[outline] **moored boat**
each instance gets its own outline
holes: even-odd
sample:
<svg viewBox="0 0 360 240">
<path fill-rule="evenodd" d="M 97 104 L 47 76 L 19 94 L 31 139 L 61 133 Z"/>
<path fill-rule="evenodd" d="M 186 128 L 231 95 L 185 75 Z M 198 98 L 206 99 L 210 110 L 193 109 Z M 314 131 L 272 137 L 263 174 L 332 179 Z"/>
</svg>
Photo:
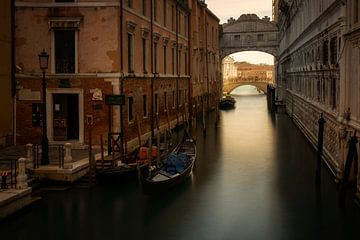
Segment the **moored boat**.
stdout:
<svg viewBox="0 0 360 240">
<path fill-rule="evenodd" d="M 140 173 L 141 179 L 142 188 L 145 193 L 151 193 L 164 191 L 173 187 L 179 184 L 185 180 L 191 175 L 192 171 L 196 158 L 196 145 L 194 141 L 185 129 L 183 139 L 167 157 L 163 159 L 163 163 L 161 167 L 151 172 L 147 177 Z"/>
<path fill-rule="evenodd" d="M 221 99 L 220 100 L 219 104 L 219 108 L 224 109 L 231 109 L 235 107 L 236 100 L 232 97 L 229 95 L 226 96 Z"/>
</svg>

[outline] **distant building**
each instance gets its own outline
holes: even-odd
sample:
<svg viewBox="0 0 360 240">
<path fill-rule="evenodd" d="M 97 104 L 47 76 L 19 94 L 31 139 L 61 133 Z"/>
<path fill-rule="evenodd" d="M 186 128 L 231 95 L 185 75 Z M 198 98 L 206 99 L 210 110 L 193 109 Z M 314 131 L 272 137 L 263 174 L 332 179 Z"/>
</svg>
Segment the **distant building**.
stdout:
<svg viewBox="0 0 360 240">
<path fill-rule="evenodd" d="M 12 13 L 11 8 L 12 4 L 12 0 L 2 0 L 0 3 L 0 54 L 1 52 L 0 61 L 0 107 L 1 111 L 0 124 L 0 148 L 4 147 L 8 145 L 12 144 L 13 134 L 13 109 L 12 86 L 12 29 L 11 31 Z"/>
<path fill-rule="evenodd" d="M 229 81 L 231 81 L 231 79 L 236 78 L 238 74 L 237 71 L 235 64 L 235 60 L 232 57 L 228 56 L 223 59 L 222 64 L 223 80 L 224 82 Z"/>
<path fill-rule="evenodd" d="M 47 75 L 47 119 L 49 142 L 56 143 L 70 141 L 82 145 L 88 142 L 88 131 L 87 122 L 92 122 L 94 142 L 99 143 L 99 134 L 106 135 L 109 130 L 109 121 L 112 133 L 122 131 L 130 147 L 139 143 L 136 139 L 139 125 L 142 135 L 147 136 L 155 127 L 166 128 L 168 119 L 173 125 L 187 111 L 191 111 L 194 116 L 202 110 L 198 107 L 208 107 L 215 106 L 219 90 L 220 65 L 219 61 L 218 29 L 219 19 L 208 9 L 204 1 L 196 0 L 187 1 L 181 0 L 122 1 L 50 0 L 16 1 L 16 62 L 23 71 L 17 74 L 17 79 L 21 87 L 17 103 L 18 131 L 18 139 L 21 143 L 40 142 L 41 138 L 41 91 L 41 72 L 38 65 L 37 55 L 44 49 L 50 53 L 50 63 Z M 116 95 L 122 93 L 125 97 L 125 105 L 121 108 L 115 105 L 110 116 L 105 101 L 106 95 Z"/>
<path fill-rule="evenodd" d="M 273 66 L 271 65 L 257 64 L 253 64 L 246 62 L 236 62 L 235 64 L 237 71 L 237 77 L 242 79 L 245 81 L 262 81 L 267 80 L 265 81 L 271 82 L 273 78 Z"/>
</svg>

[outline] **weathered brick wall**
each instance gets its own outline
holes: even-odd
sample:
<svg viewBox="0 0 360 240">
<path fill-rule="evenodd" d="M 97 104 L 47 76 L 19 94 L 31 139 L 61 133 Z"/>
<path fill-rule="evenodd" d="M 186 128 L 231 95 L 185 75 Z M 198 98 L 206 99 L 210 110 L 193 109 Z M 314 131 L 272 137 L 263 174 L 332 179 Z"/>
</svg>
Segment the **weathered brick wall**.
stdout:
<svg viewBox="0 0 360 240">
<path fill-rule="evenodd" d="M 99 144 L 100 142 L 99 138 L 100 134 L 106 135 L 108 131 L 108 115 L 107 108 L 105 104 L 105 94 L 112 94 L 112 85 L 108 82 L 104 82 L 104 79 L 71 79 L 70 82 L 72 88 L 83 89 L 83 98 L 84 120 L 86 123 L 86 115 L 92 115 L 94 124 L 92 130 L 94 144 Z M 17 141 L 21 144 L 31 143 L 40 144 L 42 136 L 42 127 L 32 127 L 32 103 L 41 103 L 41 100 L 17 100 Z M 21 79 L 19 83 L 24 91 L 24 89 L 41 94 L 41 80 L 37 79 Z M 93 95 L 89 90 L 98 88 L 102 89 L 103 101 L 96 101 L 92 100 Z M 55 89 L 62 90 L 58 88 L 60 81 L 59 79 L 47 79 L 47 89 Z M 85 143 L 88 143 L 89 134 L 87 125 L 84 122 L 84 137 Z M 101 104 L 101 110 L 99 108 Z"/>
</svg>

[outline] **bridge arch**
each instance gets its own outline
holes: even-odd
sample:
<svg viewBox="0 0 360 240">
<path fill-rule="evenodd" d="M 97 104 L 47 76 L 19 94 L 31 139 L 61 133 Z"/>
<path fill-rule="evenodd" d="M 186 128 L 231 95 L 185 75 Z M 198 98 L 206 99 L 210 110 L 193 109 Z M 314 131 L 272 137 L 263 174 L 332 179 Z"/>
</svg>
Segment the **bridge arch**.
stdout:
<svg viewBox="0 0 360 240">
<path fill-rule="evenodd" d="M 258 51 L 267 53 L 272 55 L 277 59 L 279 46 L 278 35 L 279 30 L 275 22 L 271 21 L 269 17 L 265 17 L 261 19 L 255 14 L 242 14 L 236 21 L 234 18 L 230 18 L 227 23 L 223 24 L 222 28 L 220 44 L 220 54 L 222 59 L 229 55 L 233 53 L 247 51 Z"/>
<path fill-rule="evenodd" d="M 224 85 L 223 90 L 224 93 L 230 93 L 235 90 L 235 89 L 239 87 L 248 85 L 256 87 L 266 94 L 267 92 L 267 87 L 268 83 L 264 82 L 236 82 L 238 83 L 228 84 Z"/>
</svg>

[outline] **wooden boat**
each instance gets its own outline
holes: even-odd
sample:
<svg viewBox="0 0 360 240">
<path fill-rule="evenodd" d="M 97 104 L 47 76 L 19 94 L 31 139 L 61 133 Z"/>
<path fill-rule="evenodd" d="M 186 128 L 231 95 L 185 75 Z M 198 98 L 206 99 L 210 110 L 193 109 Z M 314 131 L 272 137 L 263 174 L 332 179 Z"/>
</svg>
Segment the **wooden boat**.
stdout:
<svg viewBox="0 0 360 240">
<path fill-rule="evenodd" d="M 228 95 L 224 97 L 220 100 L 219 104 L 219 108 L 224 109 L 231 109 L 235 107 L 236 100 L 232 97 L 229 95 Z"/>
<path fill-rule="evenodd" d="M 146 193 L 151 193 L 164 191 L 171 188 L 187 179 L 191 174 L 196 158 L 196 145 L 194 141 L 188 133 L 184 130 L 184 135 L 182 140 L 175 148 L 167 157 L 163 159 L 163 163 L 161 167 L 151 172 L 148 177 L 147 177 L 140 173 L 140 177 L 143 190 Z"/>
<path fill-rule="evenodd" d="M 103 183 L 113 183 L 115 184 L 123 182 L 127 180 L 135 179 L 138 175 L 138 171 L 136 162 L 131 164 L 120 164 L 119 166 L 103 169 L 105 170 L 97 170 L 96 173 L 96 178 L 98 182 Z M 148 164 L 147 162 L 139 164 L 139 167 L 142 174 L 147 175 L 148 173 Z"/>
<path fill-rule="evenodd" d="M 137 151 L 132 154 L 127 156 L 126 163 L 121 162 L 120 152 L 113 152 L 113 155 L 102 157 L 101 161 L 96 161 L 96 178 L 98 182 L 105 183 L 119 183 L 124 182 L 127 180 L 136 179 L 138 176 L 138 168 L 143 176 L 148 176 L 148 172 L 149 166 L 148 162 L 149 154 L 148 150 L 151 152 L 152 158 L 156 158 L 160 159 L 164 155 L 167 153 L 168 146 L 165 146 L 168 144 L 165 136 L 165 142 L 161 142 L 161 138 L 159 136 L 159 147 L 153 146 L 151 151 L 146 147 L 141 147 L 137 153 Z M 159 158 L 156 155 L 160 154 Z"/>
</svg>

